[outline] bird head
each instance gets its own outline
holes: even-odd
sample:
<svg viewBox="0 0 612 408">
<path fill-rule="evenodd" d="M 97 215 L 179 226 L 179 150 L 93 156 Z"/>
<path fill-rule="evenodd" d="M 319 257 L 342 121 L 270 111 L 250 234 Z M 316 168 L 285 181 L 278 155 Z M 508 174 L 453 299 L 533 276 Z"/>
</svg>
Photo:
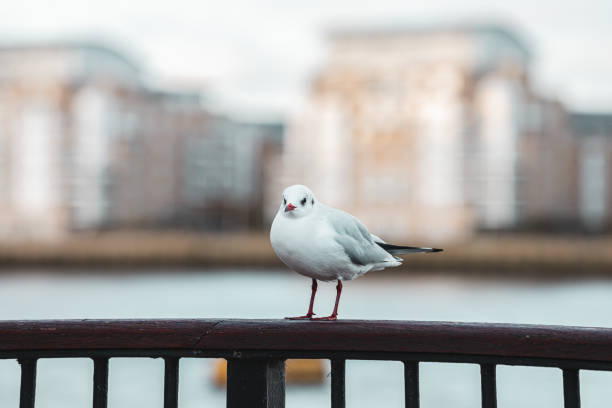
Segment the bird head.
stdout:
<svg viewBox="0 0 612 408">
<path fill-rule="evenodd" d="M 305 185 L 293 185 L 286 188 L 283 193 L 279 210 L 284 216 L 295 218 L 304 216 L 310 213 L 315 208 L 317 201 L 313 193 Z"/>
</svg>

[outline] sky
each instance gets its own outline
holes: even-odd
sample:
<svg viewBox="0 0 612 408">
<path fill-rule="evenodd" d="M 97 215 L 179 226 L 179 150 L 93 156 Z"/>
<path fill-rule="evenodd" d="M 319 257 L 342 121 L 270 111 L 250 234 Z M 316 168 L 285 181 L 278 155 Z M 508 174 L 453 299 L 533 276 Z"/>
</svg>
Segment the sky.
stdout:
<svg viewBox="0 0 612 408">
<path fill-rule="evenodd" d="M 243 118 L 286 119 L 301 108 L 310 81 L 324 63 L 327 50 L 326 32 L 338 26 L 362 25 L 375 26 L 406 26 L 454 22 L 497 22 L 512 26 L 527 43 L 533 53 L 532 84 L 541 95 L 562 100 L 571 110 L 612 112 L 612 0 L 523 0 L 503 1 L 461 0 L 432 0 L 417 2 L 402 0 L 313 0 L 306 2 L 286 0 L 165 1 L 145 0 L 109 0 L 97 1 L 75 0 L 22 0 L 0 2 L 0 42 L 18 41 L 94 40 L 113 45 L 136 60 L 143 68 L 148 81 L 163 86 L 193 87 L 205 90 L 206 100 L 219 111 Z"/>
</svg>

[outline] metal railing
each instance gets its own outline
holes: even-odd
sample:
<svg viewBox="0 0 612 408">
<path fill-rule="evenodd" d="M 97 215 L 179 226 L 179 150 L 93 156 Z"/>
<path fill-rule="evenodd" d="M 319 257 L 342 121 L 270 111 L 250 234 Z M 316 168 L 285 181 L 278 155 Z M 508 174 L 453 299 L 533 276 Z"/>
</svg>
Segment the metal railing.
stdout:
<svg viewBox="0 0 612 408">
<path fill-rule="evenodd" d="M 0 321 L 0 359 L 17 359 L 21 366 L 20 408 L 33 408 L 35 399 L 37 359 L 44 358 L 81 357 L 94 359 L 93 407 L 100 408 L 107 407 L 108 362 L 111 357 L 142 357 L 163 358 L 165 362 L 164 408 L 172 408 L 178 405 L 179 362 L 181 358 L 227 358 L 227 408 L 285 407 L 285 360 L 293 358 L 331 359 L 331 407 L 345 407 L 345 363 L 346 359 L 367 360 L 390 360 L 403 362 L 406 408 L 419 407 L 419 362 L 444 362 L 480 364 L 482 407 L 496 407 L 496 365 L 511 365 L 556 367 L 562 370 L 565 408 L 580 407 L 579 369 L 612 370 L 612 329 L 575 327 L 471 323 L 392 321 L 358 321 L 342 320 L 330 322 L 271 320 L 80 320 L 44 321 Z"/>
</svg>

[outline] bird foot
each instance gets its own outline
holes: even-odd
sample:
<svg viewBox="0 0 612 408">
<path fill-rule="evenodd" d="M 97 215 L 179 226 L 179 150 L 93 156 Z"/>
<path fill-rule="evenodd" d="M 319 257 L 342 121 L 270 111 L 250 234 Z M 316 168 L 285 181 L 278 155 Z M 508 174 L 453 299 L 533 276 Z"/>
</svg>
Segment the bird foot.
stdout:
<svg viewBox="0 0 612 408">
<path fill-rule="evenodd" d="M 311 317 L 315 314 L 308 314 L 308 315 L 293 317 L 285 317 L 286 320 L 308 320 L 313 318 Z"/>
<path fill-rule="evenodd" d="M 331 316 L 315 318 L 311 318 L 310 320 L 323 321 L 333 321 L 337 320 L 337 316 L 333 315 L 329 315 Z"/>
</svg>

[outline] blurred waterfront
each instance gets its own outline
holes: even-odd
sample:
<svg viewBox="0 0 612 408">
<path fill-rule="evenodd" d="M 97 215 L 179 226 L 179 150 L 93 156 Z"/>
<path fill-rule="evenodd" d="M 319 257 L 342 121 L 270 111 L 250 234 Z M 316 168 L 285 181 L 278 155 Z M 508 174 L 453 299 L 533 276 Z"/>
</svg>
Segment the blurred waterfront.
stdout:
<svg viewBox="0 0 612 408">
<path fill-rule="evenodd" d="M 149 271 L 168 272 L 164 267 L 188 267 L 195 271 L 202 267 L 278 267 L 283 265 L 271 248 L 267 232 L 242 234 L 230 233 L 200 233 L 180 231 L 117 231 L 98 234 L 76 234 L 58 241 L 28 242 L 0 242 L 0 274 L 10 272 L 12 268 L 19 268 L 25 273 L 30 267 L 44 267 L 45 273 L 53 273 L 64 270 L 76 274 L 103 268 L 109 273 L 145 273 Z M 594 235 L 502 234 L 486 233 L 466 241 L 445 245 L 445 251 L 435 255 L 419 254 L 405 257 L 404 266 L 385 270 L 374 275 L 391 274 L 401 275 L 407 271 L 422 270 L 429 273 L 491 276 L 504 277 L 527 277 L 548 279 L 561 277 L 579 279 L 590 277 L 612 277 L 612 241 L 609 236 Z M 413 239 L 407 243 L 417 243 Z"/>
<path fill-rule="evenodd" d="M 356 214 L 373 232 L 389 240 L 427 240 L 431 246 L 468 241 L 482 232 L 532 231 L 603 234 L 609 232 L 612 218 L 612 111 L 574 109 L 570 101 L 542 92 L 532 74 L 536 53 L 518 24 L 465 20 L 424 24 L 339 23 L 317 33 L 325 36 L 325 52 L 302 85 L 305 91 L 298 108 L 271 119 L 244 119 L 215 101 L 201 81 L 189 85 L 164 82 L 147 72 L 145 64 L 119 44 L 76 37 L 69 39 L 35 38 L 0 43 L 0 239 L 4 241 L 62 241 L 79 232 L 99 232 L 128 229 L 228 232 L 265 231 L 275 213 L 282 189 L 290 184 L 307 183 L 321 201 Z M 261 62 L 261 69 L 270 69 L 271 62 Z"/>
<path fill-rule="evenodd" d="M 117 318 L 277 318 L 302 313 L 307 297 L 308 280 L 285 270 L 267 270 L 213 269 L 205 273 L 171 269 L 164 274 L 128 274 L 109 275 L 104 271 L 79 276 L 43 273 L 37 270 L 0 276 L 0 319 Z M 417 277 L 408 272 L 400 277 L 370 276 L 347 283 L 340 312 L 342 318 L 497 322 L 574 325 L 612 327 L 612 282 L 599 280 L 538 282 L 519 280 L 481 280 L 440 276 L 430 277 L 413 270 Z M 39 362 L 37 408 L 75 408 L 91 405 L 92 362 L 85 359 L 43 360 Z M 161 406 L 163 385 L 163 365 L 160 359 L 111 359 L 109 382 L 109 407 Z M 383 401 L 385 407 L 403 407 L 403 369 L 400 363 L 349 361 L 347 365 L 347 407 L 376 407 Z M 480 389 L 479 367 L 462 364 L 421 364 L 421 400 L 424 407 L 479 407 Z M 554 369 L 499 366 L 498 371 L 499 406 L 541 408 L 562 406 L 561 370 Z M 212 360 L 182 359 L 179 404 L 186 407 L 225 407 L 225 392 L 212 384 Z M 587 408 L 604 407 L 612 396 L 610 385 L 612 374 L 581 371 L 582 406 Z M 329 378 L 320 386 L 289 386 L 287 390 L 287 408 L 327 406 L 329 402 Z M 0 361 L 0 407 L 17 406 L 19 387 L 19 369 L 16 361 Z M 331 310 L 335 290 L 333 284 L 321 284 L 314 311 L 324 314 Z"/>
</svg>

